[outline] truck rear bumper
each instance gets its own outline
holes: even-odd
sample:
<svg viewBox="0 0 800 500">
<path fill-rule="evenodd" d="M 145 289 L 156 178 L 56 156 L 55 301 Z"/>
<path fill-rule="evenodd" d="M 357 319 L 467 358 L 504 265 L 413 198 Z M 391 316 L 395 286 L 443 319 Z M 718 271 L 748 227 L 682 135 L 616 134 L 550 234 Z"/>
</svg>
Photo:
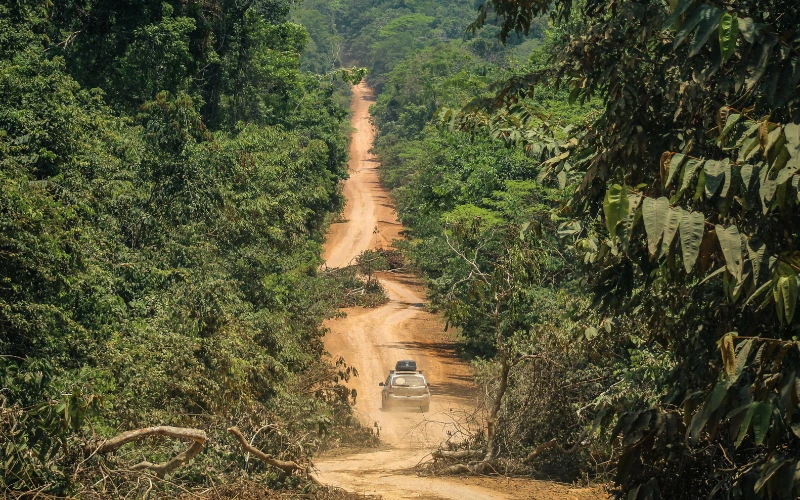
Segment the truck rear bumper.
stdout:
<svg viewBox="0 0 800 500">
<path fill-rule="evenodd" d="M 418 396 L 402 396 L 388 395 L 386 401 L 387 405 L 393 407 L 419 407 L 428 406 L 430 401 L 430 395 Z"/>
</svg>

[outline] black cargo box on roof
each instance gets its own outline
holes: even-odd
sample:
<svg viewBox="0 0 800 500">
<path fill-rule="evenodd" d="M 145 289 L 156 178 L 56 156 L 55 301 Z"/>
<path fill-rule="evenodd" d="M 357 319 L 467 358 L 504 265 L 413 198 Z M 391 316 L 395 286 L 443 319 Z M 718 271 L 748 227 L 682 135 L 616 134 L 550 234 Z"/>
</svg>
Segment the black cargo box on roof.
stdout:
<svg viewBox="0 0 800 500">
<path fill-rule="evenodd" d="M 417 370 L 417 366 L 415 360 L 401 360 L 397 361 L 395 369 L 397 371 L 409 371 L 413 372 Z"/>
</svg>

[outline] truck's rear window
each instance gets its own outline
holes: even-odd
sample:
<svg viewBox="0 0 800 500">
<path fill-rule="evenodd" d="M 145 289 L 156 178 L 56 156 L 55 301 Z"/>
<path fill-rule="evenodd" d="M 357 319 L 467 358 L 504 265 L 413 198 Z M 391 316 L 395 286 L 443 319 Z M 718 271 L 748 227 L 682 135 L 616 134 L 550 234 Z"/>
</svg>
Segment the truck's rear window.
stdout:
<svg viewBox="0 0 800 500">
<path fill-rule="evenodd" d="M 405 376 L 395 377 L 392 382 L 392 385 L 396 386 L 409 387 L 417 387 L 425 385 L 425 381 L 423 377 L 415 375 L 403 375 Z"/>
</svg>

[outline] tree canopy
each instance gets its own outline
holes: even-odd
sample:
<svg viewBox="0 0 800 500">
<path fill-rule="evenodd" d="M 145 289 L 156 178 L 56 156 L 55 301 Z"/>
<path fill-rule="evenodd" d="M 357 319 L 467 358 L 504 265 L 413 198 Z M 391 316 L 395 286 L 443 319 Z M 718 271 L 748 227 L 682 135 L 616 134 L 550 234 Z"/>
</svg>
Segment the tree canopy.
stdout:
<svg viewBox="0 0 800 500">
<path fill-rule="evenodd" d="M 301 458 L 315 452 L 329 436 L 338 439 L 352 422 L 348 408 L 355 395 L 336 383 L 354 373 L 346 365 L 324 358 L 322 321 L 336 312 L 336 278 L 318 272 L 323 231 L 344 202 L 337 183 L 346 176 L 347 128 L 342 92 L 325 77 L 301 71 L 300 58 L 309 37 L 304 27 L 288 20 L 288 4 L 280 2 L 23 2 L 0 6 L 0 343 L 0 462 L 0 488 L 4 497 L 34 491 L 49 495 L 106 496 L 109 479 L 119 495 L 147 495 L 146 487 L 124 475 L 103 476 L 100 456 L 83 457 L 82 445 L 136 427 L 192 425 L 219 437 L 176 482 L 155 485 L 159 495 L 175 496 L 186 487 L 206 487 L 224 476 L 233 482 L 242 465 L 231 459 L 222 424 L 232 422 L 250 436 L 268 421 L 298 439 L 287 449 L 278 433 L 258 435 L 252 444 L 279 457 Z M 162 458 L 174 454 L 171 444 L 162 442 L 139 448 Z M 261 466 L 257 471 L 272 486 L 286 480 Z"/>
<path fill-rule="evenodd" d="M 373 114 L 380 129 L 376 148 L 402 220 L 412 228 L 408 250 L 427 277 L 435 300 L 475 357 L 487 360 L 487 384 L 510 377 L 497 429 L 506 439 L 495 443 L 499 452 L 580 474 L 588 455 L 542 457 L 539 445 L 554 437 L 563 442 L 591 442 L 583 451 L 603 455 L 625 498 L 790 498 L 797 495 L 796 473 L 800 464 L 798 424 L 797 273 L 795 217 L 798 198 L 800 69 L 797 9 L 792 2 L 611 1 L 555 2 L 491 0 L 476 6 L 466 37 L 412 52 L 387 69 Z M 507 43 L 501 62 L 488 60 L 468 38 L 488 31 Z M 517 364 L 518 357 L 537 356 L 553 361 L 549 366 Z M 364 31 L 351 38 L 354 50 L 364 55 Z M 559 381 L 549 388 L 539 384 L 554 377 Z M 537 43 L 516 45 L 526 36 Z M 550 22 L 542 39 L 544 18 Z M 518 60 L 522 48 L 530 57 Z"/>
</svg>

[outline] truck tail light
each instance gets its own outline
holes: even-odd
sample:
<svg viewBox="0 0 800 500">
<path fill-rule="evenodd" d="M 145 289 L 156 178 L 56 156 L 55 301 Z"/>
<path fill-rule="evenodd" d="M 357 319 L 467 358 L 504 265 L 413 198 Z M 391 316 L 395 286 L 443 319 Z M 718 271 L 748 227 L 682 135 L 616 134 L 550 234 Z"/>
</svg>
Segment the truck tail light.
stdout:
<svg viewBox="0 0 800 500">
<path fill-rule="evenodd" d="M 391 384 L 388 387 L 388 392 L 389 394 L 393 394 L 393 388 Z"/>
</svg>

